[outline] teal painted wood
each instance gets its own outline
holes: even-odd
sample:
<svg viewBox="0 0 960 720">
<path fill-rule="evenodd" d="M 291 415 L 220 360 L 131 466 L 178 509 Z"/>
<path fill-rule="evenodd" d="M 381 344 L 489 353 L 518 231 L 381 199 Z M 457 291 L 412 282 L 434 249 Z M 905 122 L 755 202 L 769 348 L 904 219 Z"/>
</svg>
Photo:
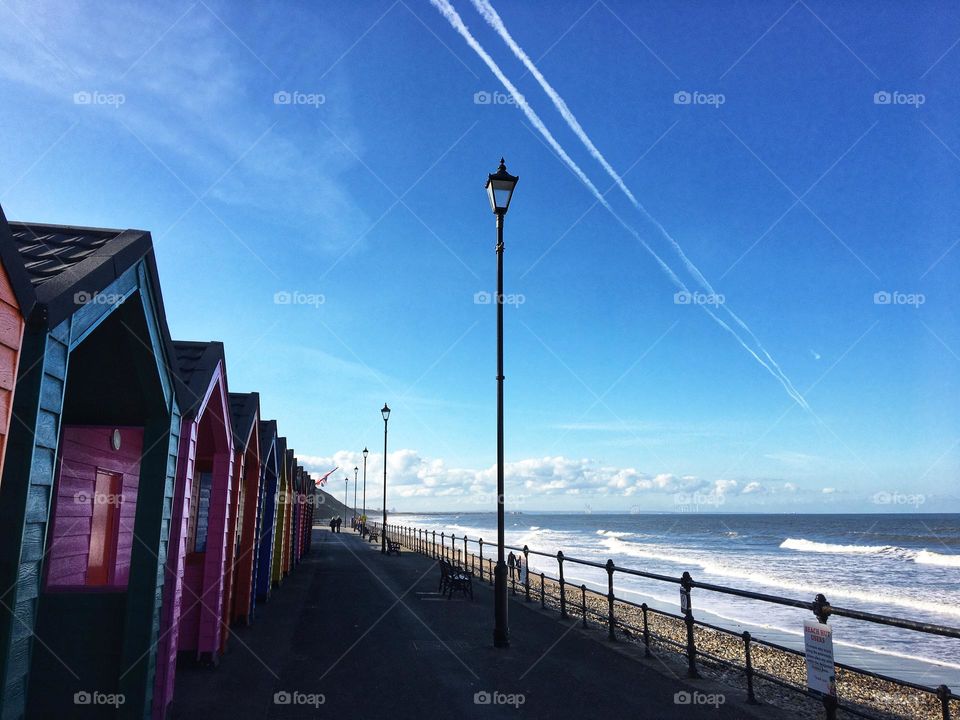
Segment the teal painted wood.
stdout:
<svg viewBox="0 0 960 720">
<path fill-rule="evenodd" d="M 25 713 L 32 644 L 41 574 L 43 552 L 37 553 L 36 542 L 46 537 L 54 463 L 62 397 L 57 401 L 50 387 L 63 389 L 67 371 L 67 353 L 65 339 L 69 337 L 69 319 L 57 333 L 32 328 L 25 333 L 13 410 L 16 420 L 11 424 L 7 454 L 0 486 L 0 584 L 11 589 L 1 600 L 7 612 L 0 614 L 0 671 L 3 691 L 2 720 L 21 719 Z M 28 551 L 23 553 L 25 539 Z"/>
<path fill-rule="evenodd" d="M 29 328 L 25 334 L 14 404 L 17 419 L 11 426 L 0 494 L 0 584 L 13 587 L 1 601 L 11 612 L 0 613 L 0 687 L 3 693 L 0 714 L 2 720 L 18 720 L 24 716 L 28 696 L 33 630 L 36 625 L 37 602 L 42 575 L 43 550 L 50 510 L 58 438 L 67 381 L 69 352 L 90 335 L 118 306 L 91 304 L 81 306 L 76 314 L 49 332 L 42 328 Z M 123 663 L 128 669 L 119 682 L 126 699 L 118 714 L 122 717 L 146 718 L 150 715 L 165 562 L 169 535 L 180 420 L 166 348 L 167 331 L 154 299 L 159 289 L 153 286 L 144 258 L 103 291 L 132 300 L 135 292 L 143 310 L 164 403 L 145 424 L 145 445 L 135 526 L 138 541 L 134 546 L 124 622 Z"/>
</svg>

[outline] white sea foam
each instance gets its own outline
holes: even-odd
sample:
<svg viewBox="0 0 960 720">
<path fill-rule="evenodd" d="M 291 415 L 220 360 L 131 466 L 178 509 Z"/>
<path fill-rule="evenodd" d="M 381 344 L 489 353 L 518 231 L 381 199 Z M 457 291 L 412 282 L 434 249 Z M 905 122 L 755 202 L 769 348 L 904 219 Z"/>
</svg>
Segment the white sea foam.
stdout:
<svg viewBox="0 0 960 720">
<path fill-rule="evenodd" d="M 960 555 L 943 554 L 927 550 L 913 550 L 896 546 L 886 545 L 846 545 L 816 542 L 804 539 L 788 538 L 781 543 L 780 548 L 804 552 L 868 555 L 880 555 L 898 559 L 909 560 L 920 564 L 933 565 L 945 567 L 960 567 Z"/>
<path fill-rule="evenodd" d="M 649 546 L 623 541 L 617 538 L 609 538 L 603 542 L 613 552 L 680 565 L 685 569 L 698 566 L 703 572 L 713 575 L 749 581 L 760 585 L 798 592 L 807 595 L 820 591 L 830 598 L 839 597 L 872 604 L 876 603 L 924 611 L 936 614 L 960 617 L 960 607 L 950 603 L 932 602 L 909 597 L 902 594 L 892 595 L 866 589 L 852 588 L 832 583 L 828 581 L 816 586 L 792 579 L 734 566 L 718 561 L 702 554 L 679 554 L 675 552 L 662 552 L 655 546 Z"/>
</svg>

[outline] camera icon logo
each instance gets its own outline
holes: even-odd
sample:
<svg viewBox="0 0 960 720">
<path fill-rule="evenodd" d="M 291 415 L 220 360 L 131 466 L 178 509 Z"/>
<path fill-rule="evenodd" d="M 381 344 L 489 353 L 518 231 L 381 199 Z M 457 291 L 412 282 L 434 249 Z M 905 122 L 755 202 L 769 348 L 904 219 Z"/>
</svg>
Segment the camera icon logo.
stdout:
<svg viewBox="0 0 960 720">
<path fill-rule="evenodd" d="M 492 695 L 487 691 L 480 691 L 474 694 L 474 703 L 478 705 L 488 705 L 492 703 Z"/>
<path fill-rule="evenodd" d="M 688 705 L 692 703 L 692 695 L 687 691 L 680 691 L 674 694 L 674 703 L 682 705 Z"/>
<path fill-rule="evenodd" d="M 887 105 L 891 104 L 892 100 L 892 96 L 890 92 L 886 91 L 878 91 L 874 93 L 873 100 L 874 104 L 881 105 Z"/>
<path fill-rule="evenodd" d="M 679 291 L 674 294 L 674 304 L 681 305 L 687 305 L 691 304 L 692 298 L 692 294 L 688 291 Z"/>
<path fill-rule="evenodd" d="M 887 305 L 891 304 L 892 300 L 892 296 L 890 292 L 884 291 L 879 291 L 874 294 L 873 298 L 874 304 L 881 305 Z"/>
<path fill-rule="evenodd" d="M 275 304 L 282 305 L 287 305 L 291 304 L 292 300 L 292 294 L 287 291 L 279 291 L 274 294 L 273 299 Z"/>
<path fill-rule="evenodd" d="M 281 705 L 287 705 L 291 704 L 292 700 L 292 696 L 289 692 L 285 691 L 279 691 L 274 694 L 273 698 L 274 704 Z"/>
<path fill-rule="evenodd" d="M 73 94 L 73 100 L 75 104 L 82 105 L 88 105 L 92 103 L 92 94 L 87 91 L 78 91 Z"/>
<path fill-rule="evenodd" d="M 73 700 L 75 705 L 88 705 L 92 703 L 92 696 L 90 692 L 84 691 L 79 691 L 74 693 Z"/>
<path fill-rule="evenodd" d="M 673 100 L 674 104 L 679 105 L 687 105 L 691 104 L 692 100 L 692 95 L 687 91 L 679 91 L 674 93 Z"/>
<path fill-rule="evenodd" d="M 274 104 L 279 105 L 287 105 L 291 104 L 292 100 L 292 96 L 290 92 L 283 90 L 274 93 L 273 98 Z"/>
<path fill-rule="evenodd" d="M 474 104 L 481 105 L 488 105 L 492 103 L 492 96 L 490 92 L 486 91 L 479 91 L 474 94 Z"/>
<path fill-rule="evenodd" d="M 492 294 L 486 291 L 481 291 L 474 293 L 474 304 L 481 305 L 488 305 L 493 302 L 493 298 Z"/>
</svg>

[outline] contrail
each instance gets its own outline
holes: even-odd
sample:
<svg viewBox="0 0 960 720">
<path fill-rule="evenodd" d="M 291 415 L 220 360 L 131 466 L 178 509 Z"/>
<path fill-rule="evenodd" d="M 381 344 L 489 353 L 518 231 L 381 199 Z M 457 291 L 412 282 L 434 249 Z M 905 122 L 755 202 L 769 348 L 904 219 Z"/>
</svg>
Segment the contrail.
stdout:
<svg viewBox="0 0 960 720">
<path fill-rule="evenodd" d="M 557 110 L 594 159 L 598 162 L 633 205 L 651 222 L 670 243 L 686 268 L 707 292 L 715 296 L 716 292 L 712 285 L 685 253 L 680 245 L 631 192 L 622 178 L 592 141 L 568 106 L 509 32 L 498 13 L 489 0 L 471 0 L 476 10 L 506 44 L 532 75 L 551 100 Z M 786 375 L 745 322 L 724 304 L 723 308 L 730 316 L 750 337 L 766 358 L 783 384 L 788 387 L 791 395 L 800 395 Z"/>
<path fill-rule="evenodd" d="M 440 12 L 487 66 L 513 97 L 517 106 L 547 141 L 551 147 L 588 189 L 598 201 L 648 252 L 676 286 L 686 293 L 690 292 L 686 285 L 637 232 L 616 213 L 605 198 L 554 137 L 523 96 L 505 75 L 496 63 L 475 38 L 465 24 L 457 11 L 448 0 L 430 0 L 431 4 Z M 750 348 L 730 326 L 722 320 L 705 305 L 699 305 L 708 315 L 724 329 L 736 338 L 740 345 L 749 352 L 754 359 L 782 384 L 789 396 L 805 409 L 810 410 L 806 401 L 782 373 L 778 373 Z"/>
</svg>

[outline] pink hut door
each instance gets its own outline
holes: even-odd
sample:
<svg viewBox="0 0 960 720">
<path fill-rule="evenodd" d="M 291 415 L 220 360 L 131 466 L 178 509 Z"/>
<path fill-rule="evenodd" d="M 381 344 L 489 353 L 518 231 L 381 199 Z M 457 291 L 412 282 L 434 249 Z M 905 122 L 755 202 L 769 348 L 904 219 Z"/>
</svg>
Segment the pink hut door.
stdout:
<svg viewBox="0 0 960 720">
<path fill-rule="evenodd" d="M 94 503 L 91 527 L 90 545 L 86 585 L 91 586 L 109 586 L 113 580 L 111 576 L 116 560 L 119 524 L 119 503 L 121 496 L 122 478 L 120 474 L 103 471 L 98 469 L 96 475 Z"/>
</svg>

